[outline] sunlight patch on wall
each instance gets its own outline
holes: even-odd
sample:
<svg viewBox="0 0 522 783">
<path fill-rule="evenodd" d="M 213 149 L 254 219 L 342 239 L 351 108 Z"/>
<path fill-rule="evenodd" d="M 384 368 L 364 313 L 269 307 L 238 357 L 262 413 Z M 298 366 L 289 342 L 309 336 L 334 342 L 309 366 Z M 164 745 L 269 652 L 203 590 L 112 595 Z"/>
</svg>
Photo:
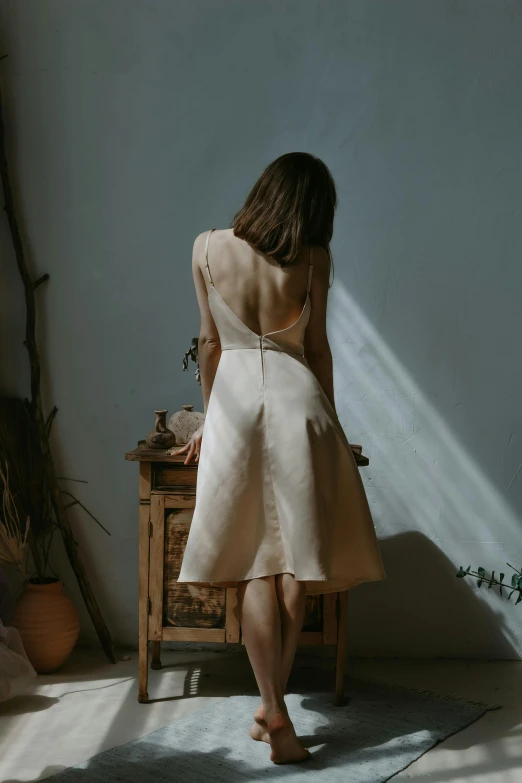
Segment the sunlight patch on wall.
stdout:
<svg viewBox="0 0 522 783">
<path fill-rule="evenodd" d="M 387 538 L 409 531 L 418 531 L 432 541 L 455 566 L 482 565 L 488 570 L 504 571 L 509 581 L 512 571 L 505 565 L 507 560 L 517 567 L 521 567 L 520 538 L 520 522 L 515 512 L 474 459 L 466 450 L 405 367 L 397 358 L 342 283 L 336 282 L 330 293 L 328 332 L 334 360 L 335 393 L 338 415 L 349 440 L 362 445 L 371 465 L 361 471 L 379 538 Z M 522 629 L 512 607 L 492 592 L 477 591 L 477 598 L 493 603 L 495 611 L 504 615 L 509 624 L 514 641 L 520 646 Z"/>
</svg>

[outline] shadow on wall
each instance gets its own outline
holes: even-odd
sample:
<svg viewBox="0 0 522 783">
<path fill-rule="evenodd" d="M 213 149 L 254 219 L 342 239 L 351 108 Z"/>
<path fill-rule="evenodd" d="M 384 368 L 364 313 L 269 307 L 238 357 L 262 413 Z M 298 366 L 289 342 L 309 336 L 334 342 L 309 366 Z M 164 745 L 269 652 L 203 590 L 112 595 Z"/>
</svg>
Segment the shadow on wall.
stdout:
<svg viewBox="0 0 522 783">
<path fill-rule="evenodd" d="M 351 592 L 349 608 L 349 653 L 380 656 L 518 659 L 517 641 L 504 616 L 508 590 L 501 597 L 497 588 L 478 587 L 475 579 L 468 577 L 461 579 L 457 578 L 454 564 L 441 549 L 420 532 L 408 532 L 381 541 L 380 546 L 388 577 L 384 582 L 362 585 Z M 514 613 L 520 612 L 512 600 L 507 609 Z M 465 561 L 464 568 L 471 563 Z"/>
<path fill-rule="evenodd" d="M 358 654 L 418 656 L 520 658 L 522 651 L 521 613 L 492 591 L 477 593 L 466 609 L 462 597 L 472 586 L 454 578 L 459 565 L 485 568 L 512 575 L 506 561 L 516 566 L 522 555 L 520 548 L 520 517 L 514 483 L 503 489 L 499 481 L 500 452 L 492 451 L 482 437 L 481 448 L 467 449 L 452 418 L 458 414 L 444 405 L 438 411 L 431 396 L 389 345 L 390 334 L 382 335 L 341 281 L 332 288 L 329 328 L 334 359 L 336 399 L 339 418 L 350 441 L 360 443 L 371 464 L 361 472 L 378 535 L 387 558 L 388 585 L 362 587 L 353 593 L 352 612 L 357 611 L 357 636 L 351 639 L 351 651 Z M 490 427 L 495 415 L 490 408 L 472 415 L 480 406 L 480 400 L 471 389 L 460 423 L 470 434 L 482 429 L 486 415 Z M 439 386 L 456 384 L 454 397 L 470 368 L 456 366 L 452 378 L 439 371 Z M 502 466 L 514 457 L 504 452 Z M 412 354 L 411 363 L 420 362 L 420 354 Z"/>
</svg>

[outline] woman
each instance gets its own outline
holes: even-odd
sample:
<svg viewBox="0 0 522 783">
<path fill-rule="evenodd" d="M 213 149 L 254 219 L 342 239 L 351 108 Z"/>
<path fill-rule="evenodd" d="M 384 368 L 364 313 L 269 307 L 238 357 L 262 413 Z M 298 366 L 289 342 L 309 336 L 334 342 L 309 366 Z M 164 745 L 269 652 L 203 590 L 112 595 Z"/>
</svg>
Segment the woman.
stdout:
<svg viewBox="0 0 522 783">
<path fill-rule="evenodd" d="M 303 621 L 306 595 L 349 589 L 362 582 L 386 578 L 371 516 L 356 462 L 335 411 L 332 360 L 326 332 L 326 314 L 331 260 L 329 245 L 332 236 L 336 196 L 335 185 L 326 164 L 308 153 L 289 153 L 275 160 L 262 174 L 229 229 L 198 235 L 193 249 L 193 273 L 201 317 L 199 359 L 205 416 L 204 423 L 185 446 L 172 451 L 199 462 L 195 509 L 178 582 L 236 587 L 243 638 L 262 698 L 250 731 L 251 738 L 269 743 L 274 764 L 303 761 L 310 755 L 297 738 L 283 698 Z"/>
</svg>

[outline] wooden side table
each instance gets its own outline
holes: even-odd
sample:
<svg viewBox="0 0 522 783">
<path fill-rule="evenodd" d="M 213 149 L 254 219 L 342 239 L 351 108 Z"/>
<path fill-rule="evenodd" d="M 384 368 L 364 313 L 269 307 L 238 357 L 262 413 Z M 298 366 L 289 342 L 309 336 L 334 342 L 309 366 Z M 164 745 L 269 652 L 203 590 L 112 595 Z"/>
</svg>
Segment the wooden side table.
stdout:
<svg viewBox="0 0 522 783">
<path fill-rule="evenodd" d="M 148 703 L 148 647 L 152 641 L 152 669 L 161 669 L 160 646 L 162 641 L 242 643 L 240 624 L 236 616 L 237 598 L 235 588 L 199 587 L 177 582 L 195 504 L 196 492 L 197 463 L 183 464 L 186 455 L 168 456 L 165 450 L 147 448 L 143 440 L 138 447 L 125 455 L 126 460 L 140 462 L 139 488 L 139 703 Z M 300 645 L 337 645 L 336 660 L 335 705 L 344 703 L 344 692 L 348 591 L 307 596 L 305 617 L 299 641 Z M 354 455 L 359 465 L 368 465 L 368 459 L 354 450 Z"/>
</svg>

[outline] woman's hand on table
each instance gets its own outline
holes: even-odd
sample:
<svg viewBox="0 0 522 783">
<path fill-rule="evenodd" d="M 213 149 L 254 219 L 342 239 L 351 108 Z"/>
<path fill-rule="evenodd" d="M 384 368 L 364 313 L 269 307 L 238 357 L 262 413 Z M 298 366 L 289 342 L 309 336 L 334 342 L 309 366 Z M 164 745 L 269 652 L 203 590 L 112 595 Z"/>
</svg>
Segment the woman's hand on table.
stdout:
<svg viewBox="0 0 522 783">
<path fill-rule="evenodd" d="M 203 435 L 203 425 L 201 425 L 195 433 L 191 437 L 187 443 L 181 446 L 176 446 L 171 448 L 166 451 L 166 455 L 180 455 L 186 453 L 187 455 L 183 464 L 188 465 L 194 456 L 195 462 L 199 461 L 201 447 Z"/>
</svg>

